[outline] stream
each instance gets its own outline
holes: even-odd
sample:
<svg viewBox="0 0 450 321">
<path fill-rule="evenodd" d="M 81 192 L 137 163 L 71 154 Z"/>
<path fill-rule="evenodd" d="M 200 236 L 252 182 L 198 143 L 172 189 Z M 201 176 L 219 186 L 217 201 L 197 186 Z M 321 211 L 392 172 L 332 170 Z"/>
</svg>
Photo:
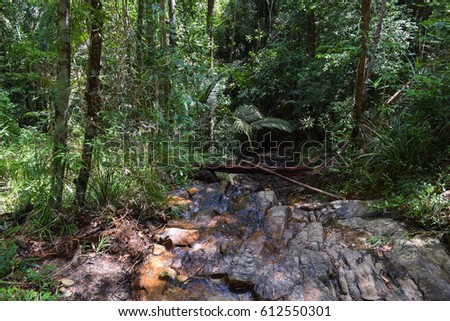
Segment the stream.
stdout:
<svg viewBox="0 0 450 321">
<path fill-rule="evenodd" d="M 450 300 L 450 257 L 447 248 L 435 237 L 411 237 L 404 225 L 400 222 L 370 210 L 369 202 L 355 200 L 320 203 L 310 203 L 295 195 L 285 182 L 264 183 L 246 176 L 240 176 L 238 181 L 207 184 L 196 180 L 187 188 L 172 191 L 170 203 L 178 216 L 150 235 L 154 243 L 153 247 L 133 276 L 132 287 L 132 297 L 136 300 L 381 300 Z"/>
</svg>

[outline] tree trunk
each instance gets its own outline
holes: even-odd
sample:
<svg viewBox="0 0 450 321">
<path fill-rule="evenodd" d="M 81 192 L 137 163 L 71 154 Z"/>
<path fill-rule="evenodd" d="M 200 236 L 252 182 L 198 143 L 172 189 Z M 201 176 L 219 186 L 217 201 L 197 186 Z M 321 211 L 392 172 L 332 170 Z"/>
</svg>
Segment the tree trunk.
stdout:
<svg viewBox="0 0 450 321">
<path fill-rule="evenodd" d="M 156 47 L 155 44 L 155 37 L 156 21 L 153 9 L 153 5 L 158 3 L 158 0 L 152 0 L 150 1 L 146 1 L 145 14 L 145 20 L 146 24 L 145 39 L 147 47 L 144 57 L 145 68 L 154 71 L 154 56 Z M 146 86 L 144 90 L 150 95 L 151 99 L 145 99 L 143 103 L 145 108 L 146 116 L 150 116 L 147 113 L 149 112 L 153 103 L 159 101 L 159 90 L 157 82 L 154 79 L 146 78 L 145 84 Z"/>
<path fill-rule="evenodd" d="M 102 8 L 102 4 L 101 0 L 89 0 L 93 10 L 90 34 L 90 44 L 88 60 L 87 79 L 87 83 L 85 95 L 86 99 L 86 119 L 84 139 L 82 155 L 82 162 L 83 166 L 76 181 L 76 204 L 82 208 L 85 203 L 85 197 L 89 180 L 91 174 L 93 145 L 97 131 L 98 113 L 101 109 L 102 102 L 101 95 L 101 85 L 100 81 L 102 40 L 102 29 L 103 25 Z"/>
<path fill-rule="evenodd" d="M 215 0 L 208 0 L 207 15 L 207 32 L 209 36 L 209 51 L 210 69 L 213 69 L 214 61 L 214 20 L 215 4 Z"/>
<path fill-rule="evenodd" d="M 233 15 L 232 30 L 231 37 L 230 51 L 229 62 L 232 62 L 233 60 L 234 51 L 236 32 L 237 17 L 238 5 L 238 1 L 234 1 Z"/>
<path fill-rule="evenodd" d="M 266 3 L 268 7 L 268 13 L 266 23 L 267 29 L 270 37 L 273 28 L 273 18 L 275 11 L 274 9 L 275 5 L 275 0 L 266 0 Z"/>
<path fill-rule="evenodd" d="M 362 13 L 360 25 L 361 37 L 361 44 L 359 60 L 357 72 L 357 76 L 355 88 L 355 100 L 353 114 L 353 129 L 352 133 L 351 138 L 352 143 L 356 145 L 360 131 L 360 126 L 362 114 L 364 98 L 366 75 L 367 45 L 368 36 L 370 21 L 371 0 L 362 0 Z"/>
<path fill-rule="evenodd" d="M 154 0 L 151 2 L 146 2 L 146 41 L 148 49 L 147 54 L 147 58 L 150 58 L 154 49 L 154 42 L 155 44 L 154 37 L 155 22 L 154 19 L 152 6 Z"/>
<path fill-rule="evenodd" d="M 309 9 L 307 16 L 307 46 L 308 54 L 310 58 L 314 58 L 316 54 L 316 34 L 315 17 L 315 13 L 314 9 Z"/>
<path fill-rule="evenodd" d="M 53 150 L 52 161 L 52 187 L 51 194 L 52 198 L 51 203 L 51 207 L 58 212 L 62 206 L 63 182 L 64 179 L 67 132 L 67 124 L 69 112 L 70 83 L 71 63 L 70 20 L 70 0 L 60 0 L 58 4 L 57 13 L 58 51 L 57 74 L 56 84 L 57 84 L 55 104 L 54 125 Z"/>
<path fill-rule="evenodd" d="M 137 64 L 140 70 L 144 66 L 143 59 L 143 27 L 144 5 L 144 0 L 138 0 L 137 15 L 137 30 L 136 34 L 137 44 Z"/>
<path fill-rule="evenodd" d="M 374 38 L 371 45 L 371 50 L 368 61 L 365 79 L 368 80 L 371 78 L 372 69 L 375 63 L 376 59 L 376 50 L 381 37 L 381 33 L 386 9 L 387 0 L 382 0 L 379 16 L 375 32 Z M 364 93 L 363 108 L 364 110 L 365 105 L 366 95 L 367 89 L 365 85 L 364 89 Z"/>
<path fill-rule="evenodd" d="M 166 8 L 165 10 L 166 5 L 166 1 L 164 0 L 160 0 L 160 12 L 159 17 L 160 23 L 161 43 L 161 48 L 165 51 L 167 51 L 168 47 L 167 41 L 167 37 L 166 18 Z"/>
<path fill-rule="evenodd" d="M 177 27 L 176 6 L 176 0 L 169 0 L 168 5 L 169 3 L 169 18 L 170 24 L 169 35 L 170 33 L 169 40 L 170 46 L 175 47 L 177 42 Z"/>
</svg>

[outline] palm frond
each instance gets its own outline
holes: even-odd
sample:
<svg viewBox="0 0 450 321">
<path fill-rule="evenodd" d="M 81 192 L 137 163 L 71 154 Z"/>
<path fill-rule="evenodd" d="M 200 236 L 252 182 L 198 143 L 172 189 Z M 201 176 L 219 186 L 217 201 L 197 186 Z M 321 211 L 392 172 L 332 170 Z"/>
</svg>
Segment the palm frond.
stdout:
<svg viewBox="0 0 450 321">
<path fill-rule="evenodd" d="M 231 73 L 231 69 L 228 69 L 213 77 L 210 82 L 204 90 L 199 93 L 197 100 L 201 103 L 207 104 L 208 99 L 216 86 L 218 86 L 221 81 L 227 77 Z"/>
<path fill-rule="evenodd" d="M 266 129 L 277 129 L 286 132 L 290 133 L 294 130 L 290 123 L 287 121 L 282 119 L 276 118 L 266 117 L 264 118 L 251 123 L 251 125 L 252 129 L 257 130 L 265 128 Z"/>
<path fill-rule="evenodd" d="M 234 112 L 234 116 L 247 122 L 250 123 L 260 120 L 264 118 L 264 116 L 258 108 L 252 105 L 240 105 Z"/>
<path fill-rule="evenodd" d="M 249 140 L 251 140 L 251 135 L 253 131 L 252 125 L 240 118 L 236 117 L 234 117 L 234 127 L 238 133 L 242 133 L 246 135 Z"/>
</svg>

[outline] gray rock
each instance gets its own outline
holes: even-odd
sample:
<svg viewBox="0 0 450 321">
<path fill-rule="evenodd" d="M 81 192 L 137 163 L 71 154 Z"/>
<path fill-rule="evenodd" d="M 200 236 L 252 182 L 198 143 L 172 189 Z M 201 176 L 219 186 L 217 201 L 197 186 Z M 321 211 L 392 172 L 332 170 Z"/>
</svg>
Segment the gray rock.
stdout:
<svg viewBox="0 0 450 321">
<path fill-rule="evenodd" d="M 287 206 L 276 206 L 270 208 L 265 216 L 264 224 L 264 228 L 267 233 L 273 238 L 277 239 L 281 239 L 286 227 L 287 221 L 291 214 L 291 209 Z"/>
<path fill-rule="evenodd" d="M 259 191 L 256 195 L 256 200 L 258 208 L 258 209 L 261 213 L 265 214 L 268 209 L 273 206 L 279 203 L 278 202 L 276 195 L 273 191 L 269 190 L 265 190 L 263 191 Z"/>
<path fill-rule="evenodd" d="M 450 270 L 447 268 L 450 266 L 449 257 L 441 243 L 435 239 L 426 239 L 414 238 L 410 240 L 395 240 L 393 251 L 390 256 L 391 262 L 395 265 L 400 265 L 406 269 L 423 294 L 424 300 L 450 300 Z"/>
<path fill-rule="evenodd" d="M 262 300 L 277 300 L 289 297 L 294 290 L 295 286 L 301 282 L 301 277 L 298 265 L 290 261 L 281 260 L 273 264 L 266 264 L 262 269 L 263 273 L 260 273 L 255 283 L 255 291 Z"/>
<path fill-rule="evenodd" d="M 334 201 L 330 203 L 333 209 L 333 213 L 334 219 L 344 219 L 354 217 L 369 217 L 374 215 L 374 211 L 369 208 L 370 202 L 366 201 L 354 200 L 345 201 L 337 200 L 339 201 Z"/>
<path fill-rule="evenodd" d="M 322 224 L 317 222 L 313 222 L 308 225 L 307 230 L 308 236 L 308 241 L 311 242 L 323 243 L 324 241 L 324 232 Z"/>
</svg>

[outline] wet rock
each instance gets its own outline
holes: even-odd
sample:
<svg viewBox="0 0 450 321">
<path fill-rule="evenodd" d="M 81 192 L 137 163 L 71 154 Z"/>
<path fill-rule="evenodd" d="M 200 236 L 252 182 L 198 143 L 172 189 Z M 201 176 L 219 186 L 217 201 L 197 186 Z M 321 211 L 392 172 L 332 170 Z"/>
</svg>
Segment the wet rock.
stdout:
<svg viewBox="0 0 450 321">
<path fill-rule="evenodd" d="M 175 280 L 177 277 L 177 273 L 174 269 L 170 268 L 166 268 L 160 272 L 159 277 L 161 279 L 166 279 Z"/>
<path fill-rule="evenodd" d="M 193 202 L 191 200 L 178 196 L 174 195 L 169 197 L 168 196 L 167 203 L 170 206 L 176 207 L 177 206 L 186 206 L 191 203 Z"/>
<path fill-rule="evenodd" d="M 273 191 L 267 190 L 263 190 L 265 191 L 259 191 L 256 195 L 256 201 L 258 208 L 259 212 L 260 212 L 264 215 L 269 208 L 277 204 L 278 204 L 277 198 L 275 193 Z"/>
<path fill-rule="evenodd" d="M 141 300 L 148 301 L 161 299 L 161 296 L 166 288 L 166 280 L 160 278 L 161 273 L 165 270 L 170 268 L 174 255 L 168 251 L 163 254 L 158 256 L 149 256 L 145 261 L 139 270 L 134 281 L 133 289 L 135 289 L 133 295 L 136 300 Z"/>
<path fill-rule="evenodd" d="M 232 196 L 230 199 L 230 205 L 233 212 L 239 211 L 245 209 L 249 207 L 250 203 L 250 199 L 248 194 L 243 193 L 243 194 Z"/>
<path fill-rule="evenodd" d="M 256 231 L 250 238 L 234 256 L 231 262 L 231 268 L 228 274 L 231 287 L 235 289 L 252 289 L 255 283 L 258 270 L 259 270 L 260 264 L 261 254 L 263 250 L 265 242 L 267 241 L 265 235 L 260 231 Z"/>
<path fill-rule="evenodd" d="M 199 230 L 191 230 L 175 228 L 166 228 L 163 233 L 159 236 L 160 242 L 170 242 L 171 245 L 178 246 L 186 246 L 191 245 L 196 242 L 199 238 Z"/>
<path fill-rule="evenodd" d="M 187 189 L 186 191 L 191 197 L 198 193 L 198 188 L 194 187 Z"/>
<path fill-rule="evenodd" d="M 176 279 L 179 283 L 183 283 L 187 281 L 189 279 L 187 275 L 181 274 L 179 275 L 177 275 Z"/>
<path fill-rule="evenodd" d="M 184 301 L 188 300 L 197 301 L 246 301 L 253 300 L 252 292 L 234 293 L 229 290 L 228 287 L 218 280 L 209 278 L 198 277 L 196 278 L 192 278 L 176 287 L 167 289 L 164 294 L 164 300 L 179 301 Z"/>
<path fill-rule="evenodd" d="M 309 300 L 449 300 L 450 259 L 445 247 L 436 239 L 405 239 L 405 227 L 393 219 L 377 216 L 370 210 L 368 201 L 337 201 L 329 203 L 295 204 L 292 208 L 278 205 L 277 197 L 273 191 L 253 189 L 235 185 L 222 189 L 219 184 L 207 184 L 196 183 L 197 193 L 188 193 L 192 202 L 189 206 L 189 220 L 170 221 L 160 238 L 178 246 L 155 252 L 150 262 L 161 256 L 172 255 L 165 259 L 171 264 L 159 262 L 164 267 L 154 276 L 148 277 L 154 284 L 143 292 L 142 298 L 205 300 L 212 299 Z M 195 231 L 192 240 L 179 242 L 170 238 L 180 230 Z M 157 283 L 171 279 L 177 282 Z M 243 297 L 233 292 L 246 293 Z M 151 270 L 159 270 L 154 265 Z M 381 243 L 371 241 L 379 239 Z"/>
<path fill-rule="evenodd" d="M 264 227 L 267 233 L 273 238 L 277 239 L 281 239 L 286 227 L 287 221 L 291 213 L 291 209 L 287 206 L 275 206 L 270 208 L 265 216 Z"/>
<path fill-rule="evenodd" d="M 299 208 L 302 210 L 307 211 L 314 211 L 315 209 L 315 204 L 311 203 L 302 203 L 304 204 L 299 204 L 298 207 Z"/>
<path fill-rule="evenodd" d="M 220 180 L 220 184 L 219 191 L 223 194 L 225 194 L 230 186 L 231 186 L 231 182 L 227 180 L 222 180 L 221 182 Z"/>
<path fill-rule="evenodd" d="M 155 255 L 159 255 L 164 253 L 166 252 L 166 248 L 162 245 L 156 244 L 154 244 L 153 250 L 153 254 Z"/>
<path fill-rule="evenodd" d="M 255 281 L 255 291 L 259 298 L 263 300 L 275 300 L 284 299 L 290 296 L 294 290 L 295 287 L 301 283 L 301 275 L 298 266 L 295 262 L 283 260 L 281 260 L 276 263 L 270 264 L 266 264 L 258 274 L 258 276 Z"/>
</svg>

